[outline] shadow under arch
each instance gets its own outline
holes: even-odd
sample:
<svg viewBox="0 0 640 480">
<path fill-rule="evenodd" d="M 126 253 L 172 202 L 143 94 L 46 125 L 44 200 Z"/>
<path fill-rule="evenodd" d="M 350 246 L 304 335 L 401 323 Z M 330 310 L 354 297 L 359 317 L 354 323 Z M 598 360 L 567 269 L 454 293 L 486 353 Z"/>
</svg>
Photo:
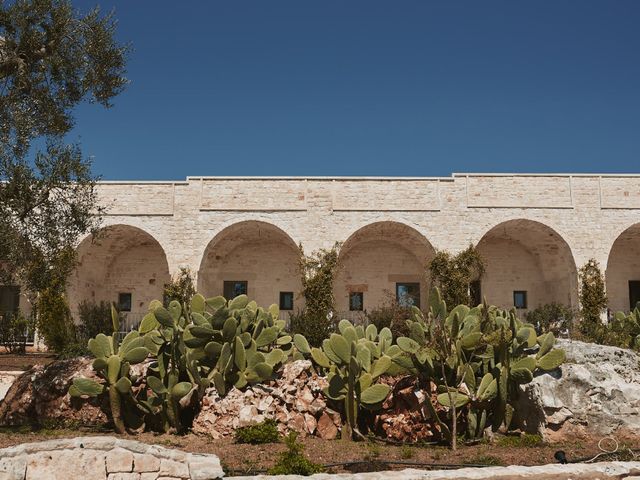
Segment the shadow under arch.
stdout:
<svg viewBox="0 0 640 480">
<path fill-rule="evenodd" d="M 626 228 L 614 241 L 608 256 L 605 274 L 605 279 L 609 308 L 613 311 L 628 311 L 634 308 L 640 300 L 640 222 Z"/>
<path fill-rule="evenodd" d="M 244 292 L 261 306 L 267 307 L 271 304 L 280 304 L 282 311 L 301 307 L 300 301 L 301 282 L 299 272 L 299 249 L 290 236 L 280 228 L 268 222 L 257 220 L 245 220 L 227 226 L 210 241 L 204 251 L 198 272 L 198 290 L 206 296 L 224 295 L 229 298 Z M 283 295 L 293 297 L 294 302 L 291 306 L 288 301 L 281 302 Z"/>
<path fill-rule="evenodd" d="M 90 235 L 81 241 L 76 250 L 78 263 L 68 282 L 67 292 L 72 313 L 78 319 L 78 305 L 84 301 L 99 303 L 101 301 L 117 303 L 121 300 L 130 300 L 130 305 L 120 305 L 120 307 L 130 307 L 130 311 L 125 315 L 131 326 L 141 319 L 151 300 L 162 299 L 165 284 L 171 281 L 167 259 L 164 249 L 155 237 L 141 228 L 125 224 L 116 224 L 101 228 L 97 237 Z"/>
<path fill-rule="evenodd" d="M 351 234 L 341 247 L 339 258 L 339 267 L 334 284 L 334 293 L 337 311 L 347 318 L 362 314 L 353 307 L 370 311 L 398 297 L 398 292 L 407 294 L 403 301 L 412 301 L 418 305 L 427 298 L 428 280 L 427 270 L 428 264 L 435 254 L 435 250 L 426 237 L 413 227 L 397 221 L 377 221 L 361 227 Z"/>
<path fill-rule="evenodd" d="M 516 302 L 516 292 L 526 292 L 518 295 L 519 303 L 524 298 L 523 313 L 548 303 L 558 303 L 572 307 L 577 307 L 577 270 L 573 254 L 568 243 L 556 230 L 541 222 L 528 219 L 513 219 L 499 223 L 486 232 L 477 244 L 477 249 L 484 261 L 486 270 L 481 282 L 481 293 L 488 303 L 504 308 L 513 308 Z"/>
</svg>

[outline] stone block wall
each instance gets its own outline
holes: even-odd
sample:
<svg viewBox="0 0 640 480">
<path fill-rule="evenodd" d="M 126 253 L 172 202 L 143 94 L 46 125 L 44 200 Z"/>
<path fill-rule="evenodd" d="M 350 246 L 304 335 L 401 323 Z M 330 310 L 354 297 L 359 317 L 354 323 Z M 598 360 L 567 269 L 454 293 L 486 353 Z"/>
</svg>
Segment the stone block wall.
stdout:
<svg viewBox="0 0 640 480">
<path fill-rule="evenodd" d="M 218 457 L 214 455 L 194 454 L 181 451 L 168 449 L 155 445 L 148 445 L 140 442 L 104 436 L 106 437 L 81 437 L 23 444 L 0 450 L 0 479 L 5 480 L 180 480 L 213 480 L 224 476 Z"/>
<path fill-rule="evenodd" d="M 103 182 L 97 187 L 108 211 L 104 221 L 106 226 L 119 226 L 124 235 L 103 255 L 95 249 L 88 252 L 104 265 L 106 270 L 88 283 L 100 285 L 103 277 L 108 278 L 109 296 L 126 287 L 119 280 L 141 273 L 137 305 L 156 295 L 160 284 L 188 265 L 207 294 L 219 294 L 226 276 L 244 274 L 248 277 L 227 280 L 249 280 L 249 292 L 263 304 L 278 303 L 279 292 L 300 288 L 294 247 L 302 243 L 306 252 L 331 247 L 337 240 L 351 245 L 343 251 L 344 264 L 349 266 L 336 286 L 338 310 L 347 309 L 348 292 L 361 287 L 368 309 L 382 302 L 385 290 L 394 293 L 396 282 L 419 278 L 434 250 L 460 251 L 470 244 L 482 244 L 489 266 L 481 289 L 491 301 L 510 308 L 513 290 L 528 290 L 532 307 L 553 301 L 577 306 L 577 269 L 593 257 L 607 273 L 612 310 L 629 309 L 628 280 L 640 280 L 640 175 L 531 175 L 455 174 L 449 178 L 236 178 L 190 177 L 184 182 Z M 127 230 L 145 232 L 156 250 L 165 254 L 167 273 L 148 270 L 163 270 L 162 261 L 149 261 L 127 238 Z M 428 288 L 428 277 L 420 283 L 424 292 Z M 371 225 L 382 225 L 381 231 L 370 229 Z M 624 232 L 624 241 L 614 244 Z M 86 278 L 79 279 L 80 284 L 88 285 Z M 116 243 L 127 246 L 118 251 Z"/>
</svg>

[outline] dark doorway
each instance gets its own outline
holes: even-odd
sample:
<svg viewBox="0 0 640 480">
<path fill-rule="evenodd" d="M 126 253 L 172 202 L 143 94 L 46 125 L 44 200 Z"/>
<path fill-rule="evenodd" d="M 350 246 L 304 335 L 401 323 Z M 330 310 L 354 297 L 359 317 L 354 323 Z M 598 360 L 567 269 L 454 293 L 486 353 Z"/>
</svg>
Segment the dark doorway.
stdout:
<svg viewBox="0 0 640 480">
<path fill-rule="evenodd" d="M 640 281 L 636 280 L 637 281 L 629 281 L 629 292 L 630 306 L 630 310 L 634 310 L 634 309 L 640 302 Z"/>
</svg>

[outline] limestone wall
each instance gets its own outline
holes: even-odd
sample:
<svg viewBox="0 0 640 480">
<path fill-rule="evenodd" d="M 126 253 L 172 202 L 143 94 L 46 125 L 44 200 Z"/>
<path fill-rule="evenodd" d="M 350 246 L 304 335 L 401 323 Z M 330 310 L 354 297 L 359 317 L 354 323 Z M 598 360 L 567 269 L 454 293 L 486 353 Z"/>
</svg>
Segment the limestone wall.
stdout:
<svg viewBox="0 0 640 480">
<path fill-rule="evenodd" d="M 214 480 L 224 476 L 218 457 L 214 455 L 194 454 L 168 449 L 155 445 L 149 445 L 136 441 L 105 437 L 81 437 L 22 444 L 11 448 L 0 449 L 0 479 L 5 480 L 180 480 Z"/>
<path fill-rule="evenodd" d="M 250 294 L 263 303 L 278 303 L 279 292 L 300 289 L 292 246 L 302 244 L 307 252 L 349 240 L 350 251 L 343 254 L 346 269 L 336 286 L 338 310 L 348 309 L 348 291 L 363 289 L 368 310 L 382 302 L 385 290 L 394 293 L 397 282 L 420 280 L 422 291 L 426 291 L 428 282 L 420 273 L 435 248 L 456 252 L 481 241 L 490 266 L 481 288 L 489 300 L 510 308 L 513 290 L 527 289 L 531 307 L 552 301 L 577 305 L 577 269 L 593 256 L 606 270 L 614 242 L 628 229 L 607 271 L 612 309 L 629 309 L 628 280 L 640 280 L 640 265 L 637 261 L 640 243 L 640 218 L 640 175 L 524 175 L 456 174 L 449 178 L 227 178 L 189 177 L 185 182 L 104 182 L 99 185 L 100 196 L 109 209 L 104 224 L 130 226 L 145 232 L 165 255 L 168 273 L 147 271 L 151 263 L 130 242 L 126 248 L 130 254 L 116 253 L 119 264 L 108 267 L 120 277 L 141 275 L 137 305 L 155 294 L 166 275 L 175 275 L 181 266 L 189 266 L 208 295 L 221 293 L 223 280 L 248 280 Z M 104 294 L 110 298 L 120 286 L 114 286 Z M 371 224 L 382 225 L 381 229 L 369 231 Z M 247 278 L 226 278 L 243 274 Z M 92 282 L 100 284 L 102 276 Z"/>
</svg>

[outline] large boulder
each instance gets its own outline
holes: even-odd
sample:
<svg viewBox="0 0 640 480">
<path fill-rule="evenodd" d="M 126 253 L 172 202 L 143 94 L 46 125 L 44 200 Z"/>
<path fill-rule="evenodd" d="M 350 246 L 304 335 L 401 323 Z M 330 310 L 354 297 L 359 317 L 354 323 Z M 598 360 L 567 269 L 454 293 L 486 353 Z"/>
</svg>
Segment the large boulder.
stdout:
<svg viewBox="0 0 640 480">
<path fill-rule="evenodd" d="M 576 341 L 559 340 L 557 346 L 565 350 L 568 359 L 557 371 L 536 376 L 533 382 L 523 387 L 518 410 L 524 414 L 520 420 L 524 428 L 530 431 L 537 431 L 551 438 L 586 433 L 597 435 L 607 435 L 620 430 L 632 433 L 640 433 L 640 356 L 631 350 Z"/>
<path fill-rule="evenodd" d="M 5 426 L 31 425 L 46 426 L 57 426 L 92 425 L 103 424 L 108 420 L 105 411 L 95 398 L 87 400 L 72 398 L 68 395 L 68 389 L 74 377 L 81 376 L 95 379 L 95 375 L 91 366 L 92 359 L 81 357 L 67 360 L 56 361 L 46 366 L 36 365 L 24 373 L 15 380 L 0 403 L 0 425 Z"/>
</svg>

